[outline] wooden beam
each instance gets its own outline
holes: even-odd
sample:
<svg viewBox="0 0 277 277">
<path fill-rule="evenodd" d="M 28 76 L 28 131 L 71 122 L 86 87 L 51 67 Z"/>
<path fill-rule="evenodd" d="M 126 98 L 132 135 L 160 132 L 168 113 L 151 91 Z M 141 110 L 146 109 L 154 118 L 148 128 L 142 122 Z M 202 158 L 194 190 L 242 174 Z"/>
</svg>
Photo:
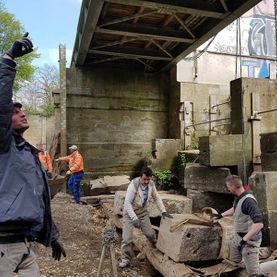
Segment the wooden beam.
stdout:
<svg viewBox="0 0 277 277">
<path fill-rule="evenodd" d="M 89 50 L 88 54 L 96 54 L 112 56 L 116 56 L 126 58 L 135 59 L 139 58 L 143 59 L 152 60 L 171 61 L 173 59 L 171 58 L 159 56 L 153 56 L 140 54 L 130 53 L 126 53 L 113 51 L 95 50 Z"/>
<path fill-rule="evenodd" d="M 91 1 L 83 1 L 81 10 L 81 14 L 84 14 L 85 16 L 79 20 L 77 33 L 78 39 L 76 37 L 74 48 L 73 58 L 76 60 L 72 61 L 76 65 L 83 65 L 85 61 L 86 57 L 93 35 L 95 29 L 102 9 L 103 8 L 104 0 L 95 0 Z"/>
<path fill-rule="evenodd" d="M 152 43 L 155 45 L 170 57 L 173 58 L 173 55 L 172 57 L 171 53 L 168 52 L 168 51 L 155 41 L 153 40 L 152 39 Z"/>
<path fill-rule="evenodd" d="M 109 21 L 99 25 L 99 27 L 102 27 L 111 25 L 119 23 L 128 21 L 133 19 L 137 19 L 141 17 L 145 16 L 155 13 L 159 12 L 157 10 L 153 10 L 153 11 L 142 13 L 139 12 L 139 13 L 129 16 L 123 17 Z"/>
<path fill-rule="evenodd" d="M 194 39 L 186 38 L 181 36 L 184 33 L 173 31 L 175 32 L 165 31 L 161 30 L 163 29 L 155 28 L 138 28 L 134 27 L 130 24 L 127 24 L 130 26 L 124 26 L 123 28 L 118 26 L 112 26 L 115 28 L 103 28 L 97 27 L 95 30 L 96 33 L 101 33 L 105 34 L 118 35 L 136 37 L 142 40 L 146 40 L 146 41 L 154 39 L 169 41 L 174 41 L 191 44 L 195 41 Z M 177 33 L 179 36 L 176 36 Z"/>
<path fill-rule="evenodd" d="M 121 45 L 125 43 L 131 42 L 139 39 L 137 38 L 125 38 L 127 39 L 122 39 L 118 41 L 112 42 L 97 46 L 92 48 L 92 50 L 102 49 L 103 48 L 112 46 Z"/>
<path fill-rule="evenodd" d="M 223 29 L 250 9 L 259 3 L 262 0 L 249 0 L 243 4 L 233 12 L 228 14 L 225 19 L 220 22 L 214 27 L 212 28 L 208 31 L 192 44 L 188 46 L 185 50 L 172 61 L 172 63 L 168 64 L 161 69 L 161 73 L 162 72 L 168 71 L 171 67 L 175 65 L 184 58 L 196 49 Z"/>
<path fill-rule="evenodd" d="M 165 0 L 161 2 L 154 1 L 138 0 L 105 0 L 106 2 L 119 4 L 124 5 L 136 6 L 154 9 L 161 9 L 161 13 L 166 14 L 177 13 L 192 14 L 205 17 L 222 18 L 224 17 L 224 13 L 218 12 L 212 10 L 197 8 L 198 5 L 196 1 L 181 1 L 184 3 L 177 5 L 171 4 L 172 1 L 168 0 L 167 1 Z M 190 2 L 191 5 L 187 5 L 186 2 Z M 191 4 L 193 2 L 196 4 Z M 204 6 L 207 7 L 209 6 Z"/>
<path fill-rule="evenodd" d="M 194 40 L 195 38 L 195 36 L 191 31 L 185 24 L 180 17 L 175 14 L 174 16 L 176 19 L 180 24 L 183 28 L 183 29 L 189 33 Z"/>
<path fill-rule="evenodd" d="M 227 5 L 225 1 L 226 0 L 220 0 L 221 3 L 226 13 L 227 12 L 229 11 L 229 10 Z"/>
</svg>

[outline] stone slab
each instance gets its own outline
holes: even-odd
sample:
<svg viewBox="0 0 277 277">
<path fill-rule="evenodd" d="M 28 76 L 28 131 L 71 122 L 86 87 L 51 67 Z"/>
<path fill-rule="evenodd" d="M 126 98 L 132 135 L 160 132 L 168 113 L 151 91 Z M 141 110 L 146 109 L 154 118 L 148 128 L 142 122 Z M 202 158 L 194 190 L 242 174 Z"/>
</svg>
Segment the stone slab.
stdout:
<svg viewBox="0 0 277 277">
<path fill-rule="evenodd" d="M 120 175 L 122 176 L 105 176 L 102 178 L 95 179 L 90 181 L 90 190 L 86 189 L 86 196 L 92 196 L 104 194 L 110 194 L 116 192 L 114 191 L 119 191 L 126 190 L 130 182 L 130 180 L 129 176 L 125 175 Z"/>
<path fill-rule="evenodd" d="M 171 194 L 165 193 L 161 192 L 163 193 L 160 193 L 161 198 L 166 209 L 169 213 L 174 214 L 191 213 L 192 209 L 192 200 L 184 196 L 180 195 Z M 124 203 L 126 192 L 124 191 L 118 191 L 115 193 L 114 204 L 114 214 L 121 215 L 123 215 L 123 211 Z M 152 217 L 157 217 L 161 215 L 159 210 L 155 202 L 151 201 L 150 202 L 148 206 L 149 216 Z"/>
<path fill-rule="evenodd" d="M 199 151 L 200 149 L 199 163 L 204 165 L 211 166 L 233 166 L 241 164 L 242 139 L 242 135 L 219 135 L 215 136 L 207 136 L 199 138 Z"/>
<path fill-rule="evenodd" d="M 261 152 L 264 153 L 268 153 L 277 152 L 277 132 L 275 132 L 271 133 L 261 134 L 261 141 L 260 139 L 261 145 Z"/>
<path fill-rule="evenodd" d="M 277 171 L 277 152 L 272 152 L 274 153 L 262 153 L 261 155 L 262 171 Z"/>
<path fill-rule="evenodd" d="M 191 199 L 193 204 L 192 207 L 192 213 L 200 212 L 203 207 L 211 207 L 216 208 L 223 212 L 224 211 L 228 210 L 233 204 L 233 196 L 230 194 L 223 193 L 205 192 L 197 190 L 195 190 L 187 189 L 187 197 Z"/>
<path fill-rule="evenodd" d="M 222 239 L 222 230 L 219 225 L 207 226 L 192 224 L 182 224 L 179 228 L 172 232 L 170 230 L 171 225 L 179 222 L 187 218 L 188 215 L 181 214 L 183 215 L 174 215 L 173 219 L 166 218 L 165 220 L 161 220 L 157 244 L 157 248 L 176 262 L 200 261 L 217 260 L 221 249 Z M 228 232 L 234 233 L 232 221 L 230 221 L 230 230 L 228 226 Z M 230 239 L 232 235 L 227 237 Z M 226 242 L 229 244 L 230 241 Z"/>
<path fill-rule="evenodd" d="M 195 163 L 188 163 L 185 168 L 184 187 L 187 189 L 199 190 L 204 191 L 223 193 L 228 193 L 225 184 L 225 178 L 230 174 L 230 170 L 227 168 L 218 168 L 210 167 L 202 165 Z"/>
</svg>

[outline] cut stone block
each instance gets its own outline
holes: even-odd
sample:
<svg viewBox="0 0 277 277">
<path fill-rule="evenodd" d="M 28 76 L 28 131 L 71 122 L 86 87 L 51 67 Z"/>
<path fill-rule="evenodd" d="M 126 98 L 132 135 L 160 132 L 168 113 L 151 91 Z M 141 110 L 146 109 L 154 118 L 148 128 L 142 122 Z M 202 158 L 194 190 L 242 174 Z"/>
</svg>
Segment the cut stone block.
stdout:
<svg viewBox="0 0 277 277">
<path fill-rule="evenodd" d="M 97 179 L 90 181 L 90 186 L 91 186 L 90 190 L 86 190 L 86 195 L 88 196 L 92 196 L 97 195 L 114 193 L 115 191 L 119 191 L 126 190 L 130 182 L 130 178 L 126 175 L 121 175 L 123 176 L 105 176 L 102 178 Z"/>
<path fill-rule="evenodd" d="M 187 197 L 191 199 L 193 204 L 192 207 L 192 213 L 199 212 L 200 212 L 203 207 L 211 207 L 219 209 L 222 212 L 228 210 L 231 206 L 232 208 L 234 197 L 230 194 L 209 192 L 205 192 L 201 191 L 188 189 L 187 192 Z"/>
<path fill-rule="evenodd" d="M 174 215 L 173 219 L 166 218 L 165 220 L 161 220 L 157 244 L 157 248 L 176 262 L 201 261 L 215 260 L 218 259 L 222 243 L 222 230 L 219 225 L 207 226 L 192 224 L 182 224 L 179 228 L 172 232 L 170 230 L 171 225 L 179 222 L 187 218 L 187 215 Z M 234 228 L 231 219 L 226 229 L 228 241 L 223 242 L 228 246 L 234 233 Z"/>
<path fill-rule="evenodd" d="M 242 155 L 241 156 L 242 146 L 242 135 L 219 135 L 215 136 L 207 136 L 199 138 L 199 151 L 200 149 L 199 163 L 204 165 L 211 166 L 234 166 L 240 164 Z"/>
<path fill-rule="evenodd" d="M 261 134 L 261 152 L 264 153 L 268 153 L 277 152 L 277 132 L 275 132 L 271 133 Z"/>
<path fill-rule="evenodd" d="M 225 184 L 225 178 L 230 174 L 230 170 L 227 168 L 216 168 L 200 165 L 196 163 L 188 163 L 185 169 L 184 186 L 185 188 L 190 189 L 197 190 L 214 192 L 223 193 L 228 193 Z"/>
<path fill-rule="evenodd" d="M 164 193 L 160 193 L 160 196 L 166 209 L 169 213 L 174 214 L 191 213 L 192 207 L 192 200 L 184 196 L 180 195 L 170 194 Z M 124 191 L 117 191 L 115 195 L 114 204 L 114 213 L 118 215 L 123 215 L 123 211 L 124 203 L 126 192 Z M 154 201 L 150 201 L 149 205 L 148 206 L 149 216 L 152 217 L 157 217 L 161 215 L 159 209 Z"/>
<path fill-rule="evenodd" d="M 267 212 L 267 210 L 277 210 L 277 172 L 271 171 L 273 172 L 257 172 L 252 174 L 249 179 L 249 183 L 250 187 L 254 194 L 258 202 L 260 208 L 263 212 Z"/>
<path fill-rule="evenodd" d="M 274 153 L 263 153 L 261 154 L 262 170 L 265 171 L 277 171 L 277 152 L 272 152 Z"/>
<path fill-rule="evenodd" d="M 277 172 L 274 171 L 270 172 L 257 172 L 252 174 L 249 179 L 249 184 L 258 202 L 260 208 L 263 213 L 264 217 L 263 242 L 265 246 L 269 245 L 275 249 L 277 246 L 277 224 L 276 226 L 277 218 Z"/>
</svg>

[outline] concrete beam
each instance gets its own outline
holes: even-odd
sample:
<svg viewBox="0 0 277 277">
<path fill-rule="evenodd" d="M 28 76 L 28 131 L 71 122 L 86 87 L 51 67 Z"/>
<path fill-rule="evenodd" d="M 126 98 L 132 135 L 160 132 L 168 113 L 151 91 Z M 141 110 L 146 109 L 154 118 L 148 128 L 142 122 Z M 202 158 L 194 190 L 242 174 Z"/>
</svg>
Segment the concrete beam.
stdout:
<svg viewBox="0 0 277 277">
<path fill-rule="evenodd" d="M 131 0 L 106 0 L 106 2 L 119 4 L 124 5 L 137 6 L 146 8 L 157 9 L 161 9 L 161 13 L 165 14 L 180 13 L 188 14 L 192 14 L 205 17 L 219 18 L 223 18 L 224 17 L 224 13 L 223 13 L 208 9 L 208 5 L 203 4 L 203 2 L 200 3 L 194 0 L 195 1 L 185 1 L 186 3 L 183 1 L 155 1 L 132 0 Z"/>
</svg>

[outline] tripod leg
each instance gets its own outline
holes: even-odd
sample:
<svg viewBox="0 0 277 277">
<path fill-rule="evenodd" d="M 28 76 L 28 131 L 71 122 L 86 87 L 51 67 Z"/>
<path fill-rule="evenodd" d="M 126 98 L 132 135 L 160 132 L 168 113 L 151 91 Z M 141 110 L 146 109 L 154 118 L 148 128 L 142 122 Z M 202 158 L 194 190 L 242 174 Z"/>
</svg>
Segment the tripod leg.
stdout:
<svg viewBox="0 0 277 277">
<path fill-rule="evenodd" d="M 103 263 L 105 255 L 106 249 L 106 245 L 103 245 L 101 256 L 98 268 L 97 277 L 100 277 L 101 275 Z"/>
<path fill-rule="evenodd" d="M 114 246 L 112 243 L 110 246 L 111 266 L 112 264 L 113 277 L 118 277 L 117 266 L 116 258 L 115 257 L 115 253 Z"/>
</svg>

